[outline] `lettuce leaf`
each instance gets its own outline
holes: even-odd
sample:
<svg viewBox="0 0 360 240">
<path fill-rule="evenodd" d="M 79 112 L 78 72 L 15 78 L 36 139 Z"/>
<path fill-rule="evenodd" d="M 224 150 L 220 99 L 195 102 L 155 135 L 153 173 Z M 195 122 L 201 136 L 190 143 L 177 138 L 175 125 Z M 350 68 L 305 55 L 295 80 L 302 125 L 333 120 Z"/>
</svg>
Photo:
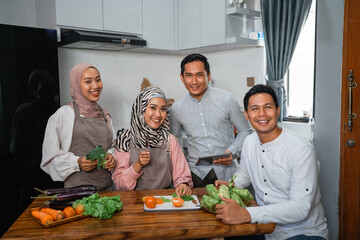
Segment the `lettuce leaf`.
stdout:
<svg viewBox="0 0 360 240">
<path fill-rule="evenodd" d="M 84 205 L 85 209 L 84 215 L 90 215 L 94 217 L 98 217 L 100 219 L 107 219 L 111 218 L 114 212 L 117 211 L 121 211 L 122 209 L 123 203 L 120 198 L 120 194 L 116 196 L 112 197 L 105 196 L 100 198 L 98 193 L 95 193 L 88 197 L 85 197 L 81 199 L 75 201 L 74 206 L 73 204 L 74 209 L 78 203 Z"/>
</svg>

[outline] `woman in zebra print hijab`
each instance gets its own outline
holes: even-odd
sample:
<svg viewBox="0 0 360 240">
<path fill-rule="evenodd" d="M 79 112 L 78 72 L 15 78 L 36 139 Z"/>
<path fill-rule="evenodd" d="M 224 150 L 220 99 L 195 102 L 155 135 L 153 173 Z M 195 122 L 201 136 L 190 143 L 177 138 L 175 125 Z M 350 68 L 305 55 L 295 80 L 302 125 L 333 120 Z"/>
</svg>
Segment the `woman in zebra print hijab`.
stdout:
<svg viewBox="0 0 360 240">
<path fill-rule="evenodd" d="M 163 123 L 162 123 L 158 129 L 154 129 L 148 126 L 145 121 L 144 115 L 150 99 L 157 97 L 164 98 L 162 99 L 166 100 L 165 94 L 157 87 L 153 86 L 149 86 L 142 91 L 136 98 L 132 107 L 131 122 L 131 128 L 127 130 L 117 138 L 115 147 L 119 151 L 129 152 L 130 143 L 130 138 L 133 138 L 135 143 L 136 147 L 141 148 L 145 148 L 152 147 L 150 148 L 161 147 L 165 146 L 168 151 L 169 133 L 169 115 L 167 112 Z"/>
<path fill-rule="evenodd" d="M 135 100 L 132 108 L 131 121 L 131 127 L 118 137 L 115 144 L 115 155 L 118 159 L 116 169 L 113 174 L 112 178 L 118 190 L 149 189 L 158 189 L 175 187 L 175 192 L 178 196 L 191 194 L 191 188 L 193 184 L 189 167 L 181 148 L 175 136 L 171 135 L 169 129 L 169 115 L 167 110 L 165 94 L 157 87 L 153 86 L 149 86 L 140 93 Z"/>
</svg>

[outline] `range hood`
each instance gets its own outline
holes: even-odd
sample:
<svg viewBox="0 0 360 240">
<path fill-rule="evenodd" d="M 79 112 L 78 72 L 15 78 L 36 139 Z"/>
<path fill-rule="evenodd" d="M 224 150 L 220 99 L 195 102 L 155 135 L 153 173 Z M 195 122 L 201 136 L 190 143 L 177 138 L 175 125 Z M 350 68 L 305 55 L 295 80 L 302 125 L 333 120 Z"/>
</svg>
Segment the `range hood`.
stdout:
<svg viewBox="0 0 360 240">
<path fill-rule="evenodd" d="M 61 33 L 61 41 L 59 44 L 60 47 L 71 48 L 89 49 L 98 50 L 109 50 L 116 51 L 134 48 L 146 46 L 146 40 L 136 36 L 116 34 L 103 33 L 93 32 L 78 30 L 69 30 Z"/>
</svg>

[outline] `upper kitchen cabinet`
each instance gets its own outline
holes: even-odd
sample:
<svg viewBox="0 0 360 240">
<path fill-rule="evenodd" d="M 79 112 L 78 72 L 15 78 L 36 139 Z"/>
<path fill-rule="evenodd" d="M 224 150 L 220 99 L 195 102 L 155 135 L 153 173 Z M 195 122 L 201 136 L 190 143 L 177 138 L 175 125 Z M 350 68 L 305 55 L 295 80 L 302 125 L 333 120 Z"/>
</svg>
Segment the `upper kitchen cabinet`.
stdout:
<svg viewBox="0 0 360 240">
<path fill-rule="evenodd" d="M 200 3 L 200 48 L 205 46 L 221 44 L 225 43 L 225 6 L 224 1 L 214 0 L 201 0 Z"/>
<path fill-rule="evenodd" d="M 104 30 L 111 31 L 129 33 L 133 33 L 138 35 L 142 34 L 142 0 L 103 0 L 103 26 Z"/>
<path fill-rule="evenodd" d="M 62 26 L 91 29 L 99 30 L 103 30 L 103 22 L 102 0 L 56 0 L 56 24 Z"/>
<path fill-rule="evenodd" d="M 196 48 L 200 46 L 200 0 L 177 0 L 178 24 L 178 48 L 183 49 Z"/>
<path fill-rule="evenodd" d="M 178 28 L 178 49 L 182 50 L 194 48 L 199 48 L 199 50 L 209 51 L 226 50 L 232 48 L 262 46 L 262 41 L 258 40 L 249 39 L 249 32 L 261 31 L 261 16 L 260 12 L 255 10 L 258 0 L 250 0 L 238 6 L 233 6 L 226 0 L 177 0 Z"/>
<path fill-rule="evenodd" d="M 176 50 L 175 36 L 175 0 L 143 0 L 143 33 L 142 37 L 147 41 L 147 47 L 152 49 L 171 50 Z"/>
<path fill-rule="evenodd" d="M 142 34 L 142 0 L 56 0 L 56 23 L 59 28 L 76 28 L 126 33 L 137 35 Z"/>
</svg>

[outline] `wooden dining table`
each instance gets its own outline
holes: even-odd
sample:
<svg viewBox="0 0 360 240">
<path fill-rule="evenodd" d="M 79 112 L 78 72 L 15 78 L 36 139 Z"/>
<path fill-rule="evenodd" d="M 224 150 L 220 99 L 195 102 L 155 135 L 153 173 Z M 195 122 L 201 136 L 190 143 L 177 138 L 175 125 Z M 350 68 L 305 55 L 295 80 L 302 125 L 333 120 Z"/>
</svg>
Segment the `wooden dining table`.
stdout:
<svg viewBox="0 0 360 240">
<path fill-rule="evenodd" d="M 48 228 L 44 228 L 37 222 L 32 217 L 28 211 L 32 208 L 37 207 L 45 200 L 35 199 L 7 231 L 2 237 L 2 239 L 148 239 L 191 239 L 233 236 L 256 235 L 270 233 L 274 231 L 276 223 L 259 224 L 251 223 L 246 224 L 228 225 L 216 219 L 216 215 L 201 209 L 197 210 L 185 211 L 149 212 L 144 211 L 144 205 L 141 199 L 145 196 L 161 196 L 172 195 L 175 189 L 162 189 L 160 190 L 145 190 L 125 191 L 99 192 L 100 196 L 115 196 L 119 194 L 123 203 L 123 208 L 120 212 L 116 212 L 110 219 L 104 220 L 92 217 L 87 217 L 74 221 Z M 200 200 L 206 192 L 205 188 L 193 188 L 193 194 Z"/>
</svg>

